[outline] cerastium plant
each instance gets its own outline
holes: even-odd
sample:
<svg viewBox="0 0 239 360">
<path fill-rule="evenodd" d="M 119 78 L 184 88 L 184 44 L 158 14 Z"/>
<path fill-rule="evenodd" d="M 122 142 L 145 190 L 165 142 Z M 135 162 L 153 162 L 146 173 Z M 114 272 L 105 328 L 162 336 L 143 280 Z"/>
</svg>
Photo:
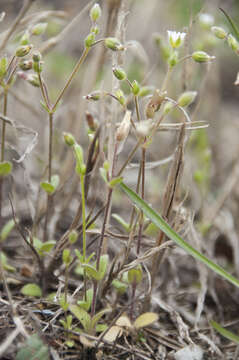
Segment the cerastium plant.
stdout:
<svg viewBox="0 0 239 360">
<path fill-rule="evenodd" d="M 8 124 L 15 124 L 8 117 L 8 96 L 16 77 L 27 81 L 40 92 L 41 103 L 47 118 L 48 139 L 46 168 L 39 189 L 45 193 L 42 213 L 36 205 L 33 229 L 23 227 L 18 219 L 13 203 L 10 198 L 12 218 L 2 229 L 0 239 L 1 246 L 15 226 L 36 260 L 39 270 L 38 277 L 35 268 L 30 275 L 34 279 L 20 289 L 23 296 L 50 297 L 59 307 L 60 325 L 66 337 L 65 346 L 70 347 L 76 345 L 76 334 L 80 335 L 81 342 L 85 347 L 98 346 L 102 342 L 113 342 L 122 335 L 129 335 L 137 341 L 144 341 L 144 328 L 158 320 L 158 314 L 150 312 L 152 297 L 156 289 L 159 270 L 165 252 L 174 242 L 197 260 L 239 288 L 239 281 L 183 239 L 175 210 L 180 200 L 180 184 L 183 172 L 184 156 L 190 132 L 207 128 L 205 122 L 191 120 L 192 106 L 198 96 L 198 92 L 185 86 L 183 92 L 175 86 L 171 97 L 171 84 L 178 84 L 174 77 L 189 62 L 195 67 L 211 64 L 215 57 L 201 49 L 184 54 L 188 32 L 169 31 L 166 38 L 156 35 L 155 39 L 165 60 L 165 76 L 156 87 L 146 84 L 148 78 L 132 77 L 124 61 L 130 51 L 132 43 L 125 41 L 123 35 L 98 38 L 101 9 L 99 4 L 94 4 L 90 10 L 91 29 L 84 40 L 82 53 L 64 84 L 53 101 L 50 87 L 45 78 L 48 63 L 34 42 L 33 36 L 43 35 L 47 28 L 47 23 L 43 22 L 29 25 L 20 35 L 20 43 L 11 57 L 0 56 L 0 83 L 2 94 L 0 176 L 0 216 L 2 207 L 4 177 L 12 173 L 12 162 L 5 160 L 6 133 Z M 65 131 L 60 145 L 74 161 L 74 169 L 66 181 L 61 178 L 61 166 L 56 166 L 53 161 L 55 157 L 54 140 L 57 136 L 55 121 L 64 96 L 86 61 L 91 61 L 88 55 L 97 46 L 103 46 L 112 60 L 109 73 L 112 77 L 114 85 L 110 91 L 104 82 L 84 96 L 84 104 L 90 108 L 86 113 L 88 128 L 88 150 L 85 149 L 84 126 L 81 134 Z M 151 154 L 151 146 L 158 142 L 161 131 L 174 131 L 178 134 L 173 153 L 164 163 L 171 163 L 163 190 L 160 214 L 152 208 L 147 198 L 150 193 L 147 169 L 152 165 L 147 161 Z M 64 190 L 72 186 L 68 212 L 74 211 L 71 221 L 56 242 L 52 230 L 56 216 L 60 223 L 64 221 L 61 214 Z M 237 40 L 221 28 L 213 27 L 212 31 L 219 39 L 225 39 L 233 50 L 238 52 Z M 8 263 L 6 255 L 1 252 L 0 262 L 2 275 L 6 271 L 16 271 Z M 134 191 L 126 184 L 129 180 L 127 170 L 133 165 L 137 172 L 134 178 Z M 123 193 L 129 197 L 129 204 L 124 199 L 123 211 L 117 211 L 117 201 L 122 202 Z M 166 122 L 171 116 L 177 118 L 177 123 Z M 112 218 L 118 223 L 116 227 L 111 226 Z M 201 179 L 198 172 L 196 177 L 199 184 Z M 70 181 L 71 177 L 75 179 L 76 185 Z M 98 196 L 99 188 L 104 197 Z M 111 238 L 116 241 L 111 247 Z M 57 293 L 49 293 L 57 288 Z M 132 163 L 137 158 L 138 164 Z M 150 239 L 152 226 L 154 230 Z M 109 66 L 102 74 L 108 71 Z"/>
</svg>

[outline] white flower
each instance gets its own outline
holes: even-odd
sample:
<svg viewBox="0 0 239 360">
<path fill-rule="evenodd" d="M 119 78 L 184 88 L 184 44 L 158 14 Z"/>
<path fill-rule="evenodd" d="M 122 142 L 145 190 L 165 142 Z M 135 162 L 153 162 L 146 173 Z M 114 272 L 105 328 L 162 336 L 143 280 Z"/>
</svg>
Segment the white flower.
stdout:
<svg viewBox="0 0 239 360">
<path fill-rule="evenodd" d="M 201 13 L 199 16 L 199 22 L 202 27 L 206 29 L 209 29 L 214 23 L 214 17 L 211 15 L 207 13 Z"/>
<path fill-rule="evenodd" d="M 177 32 L 175 31 L 169 31 L 168 29 L 168 36 L 170 44 L 173 48 L 177 48 L 183 44 L 184 39 L 186 35 L 186 33 Z"/>
</svg>

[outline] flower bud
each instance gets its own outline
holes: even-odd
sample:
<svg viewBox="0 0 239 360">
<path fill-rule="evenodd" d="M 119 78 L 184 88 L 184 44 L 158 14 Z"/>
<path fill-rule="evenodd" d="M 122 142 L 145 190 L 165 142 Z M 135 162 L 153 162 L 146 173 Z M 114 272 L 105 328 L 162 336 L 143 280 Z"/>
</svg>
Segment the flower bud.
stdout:
<svg viewBox="0 0 239 360">
<path fill-rule="evenodd" d="M 39 23 L 34 26 L 31 31 L 32 35 L 37 36 L 38 36 L 44 33 L 46 29 L 48 24 L 44 22 L 40 23 Z"/>
<path fill-rule="evenodd" d="M 222 28 L 220 27 L 215 26 L 211 27 L 211 30 L 214 35 L 219 39 L 225 39 L 227 35 L 226 31 Z"/>
<path fill-rule="evenodd" d="M 24 45 L 20 46 L 17 48 L 15 53 L 16 57 L 23 57 L 27 55 L 30 51 L 32 49 L 32 45 Z"/>
<path fill-rule="evenodd" d="M 40 62 L 42 57 L 40 52 L 38 51 L 36 51 L 32 54 L 32 58 L 34 62 Z"/>
<path fill-rule="evenodd" d="M 31 84 L 32 85 L 36 87 L 39 87 L 40 86 L 38 76 L 35 74 L 26 74 L 26 73 L 22 71 L 18 71 L 17 74 L 17 76 L 24 80 L 25 80 Z"/>
<path fill-rule="evenodd" d="M 127 76 L 125 72 L 122 68 L 116 67 L 118 68 L 114 67 L 113 67 L 112 71 L 113 71 L 114 76 L 119 80 L 121 81 L 126 79 Z"/>
<path fill-rule="evenodd" d="M 131 117 L 131 111 L 127 110 L 123 119 L 118 128 L 116 132 L 116 141 L 120 142 L 126 139 L 129 133 L 131 122 L 130 123 Z"/>
<path fill-rule="evenodd" d="M 206 30 L 210 29 L 210 28 L 214 23 L 214 17 L 211 15 L 207 13 L 201 13 L 199 16 L 199 22 L 202 28 L 206 29 Z"/>
<path fill-rule="evenodd" d="M 35 87 L 40 87 L 39 79 L 37 75 L 35 74 L 29 74 L 29 76 L 27 76 L 27 80 L 26 78 L 27 82 L 28 82 Z"/>
<path fill-rule="evenodd" d="M 98 101 L 100 98 L 102 94 L 100 91 L 95 91 L 85 96 L 84 98 L 88 100 Z"/>
<path fill-rule="evenodd" d="M 99 29 L 97 25 L 95 25 L 91 27 L 90 32 L 95 34 L 96 36 L 99 32 Z"/>
<path fill-rule="evenodd" d="M 0 79 L 3 79 L 7 72 L 7 57 L 2 57 L 0 60 Z"/>
<path fill-rule="evenodd" d="M 173 49 L 180 47 L 183 44 L 186 33 L 184 33 L 173 31 L 168 31 L 168 34 L 169 42 Z"/>
<path fill-rule="evenodd" d="M 76 158 L 76 168 L 75 168 L 78 175 L 84 175 L 86 171 L 86 167 L 84 163 L 83 151 L 82 147 L 78 144 L 74 144 L 73 146 L 75 158 Z"/>
<path fill-rule="evenodd" d="M 74 136 L 70 133 L 64 132 L 63 135 L 64 140 L 66 145 L 71 146 L 73 146 L 76 142 Z"/>
<path fill-rule="evenodd" d="M 69 241 L 72 245 L 73 244 L 77 241 L 78 237 L 78 232 L 76 230 L 72 230 L 69 235 Z"/>
<path fill-rule="evenodd" d="M 216 58 L 214 57 L 216 56 L 211 56 L 206 53 L 207 52 L 201 51 L 194 51 L 192 55 L 192 59 L 196 62 L 202 63 L 211 61 Z"/>
<path fill-rule="evenodd" d="M 229 46 L 230 46 L 233 51 L 238 51 L 239 47 L 239 44 L 236 39 L 232 34 L 229 34 L 227 38 L 227 42 Z"/>
<path fill-rule="evenodd" d="M 19 62 L 19 65 L 18 65 L 21 70 L 26 71 L 32 69 L 33 61 L 31 60 L 21 60 L 23 61 Z"/>
<path fill-rule="evenodd" d="M 113 37 L 109 37 L 105 39 L 105 46 L 113 51 L 120 51 L 124 50 L 124 46 L 119 42 L 119 40 Z"/>
<path fill-rule="evenodd" d="M 180 95 L 180 96 L 177 101 L 179 106 L 181 107 L 185 107 L 189 105 L 194 101 L 196 96 L 197 96 L 197 92 L 195 91 L 187 91 Z"/>
<path fill-rule="evenodd" d="M 177 51 L 173 51 L 170 56 L 168 60 L 168 63 L 171 68 L 175 66 L 178 62 L 178 53 Z"/>
<path fill-rule="evenodd" d="M 140 87 L 137 81 L 135 79 L 132 83 L 132 87 L 131 89 L 133 94 L 136 96 L 138 95 L 140 91 Z"/>
<path fill-rule="evenodd" d="M 85 47 L 88 48 L 89 48 L 94 44 L 95 40 L 95 34 L 91 32 L 85 39 Z"/>
<path fill-rule="evenodd" d="M 90 130 L 94 132 L 95 131 L 96 131 L 98 127 L 98 123 L 97 120 L 95 120 L 91 113 L 90 114 L 87 110 L 85 114 L 87 123 Z"/>
<path fill-rule="evenodd" d="M 122 106 L 125 106 L 126 102 L 126 101 L 123 91 L 120 89 L 118 89 L 115 94 L 115 95 Z"/>
<path fill-rule="evenodd" d="M 174 106 L 174 104 L 172 102 L 168 101 L 167 101 L 164 106 L 163 110 L 163 114 L 165 115 L 169 113 L 172 109 Z"/>
<path fill-rule="evenodd" d="M 65 265 L 68 266 L 69 266 L 72 260 L 72 256 L 70 254 L 70 250 L 68 249 L 64 249 L 62 255 L 62 259 Z"/>
<path fill-rule="evenodd" d="M 91 8 L 90 13 L 90 17 L 92 22 L 94 23 L 100 18 L 101 14 L 101 9 L 99 4 L 97 3 Z"/>
</svg>

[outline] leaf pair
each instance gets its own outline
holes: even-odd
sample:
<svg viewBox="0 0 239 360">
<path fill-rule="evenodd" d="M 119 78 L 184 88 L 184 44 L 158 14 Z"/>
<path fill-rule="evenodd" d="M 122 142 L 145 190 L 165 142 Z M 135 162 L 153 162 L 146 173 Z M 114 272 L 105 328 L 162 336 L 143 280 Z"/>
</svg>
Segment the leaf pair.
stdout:
<svg viewBox="0 0 239 360">
<path fill-rule="evenodd" d="M 51 178 L 51 182 L 45 181 L 46 182 L 41 182 L 40 187 L 41 185 L 41 187 L 47 194 L 52 195 L 56 190 L 59 184 L 59 176 L 57 175 L 53 175 Z"/>
<path fill-rule="evenodd" d="M 86 310 L 81 307 L 77 305 L 70 305 L 69 309 L 72 313 L 80 322 L 84 330 L 87 334 L 93 334 L 96 332 L 96 328 L 99 321 L 105 314 L 111 311 L 110 309 L 105 309 L 99 312 L 92 317 L 90 316 Z"/>
</svg>

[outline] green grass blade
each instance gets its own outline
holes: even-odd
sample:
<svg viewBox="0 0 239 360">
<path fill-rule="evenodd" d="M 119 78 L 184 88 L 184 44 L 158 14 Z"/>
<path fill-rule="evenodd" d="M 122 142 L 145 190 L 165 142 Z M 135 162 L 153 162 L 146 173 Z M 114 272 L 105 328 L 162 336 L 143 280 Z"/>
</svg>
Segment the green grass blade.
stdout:
<svg viewBox="0 0 239 360">
<path fill-rule="evenodd" d="M 214 321 L 210 321 L 211 326 L 223 336 L 228 339 L 234 342 L 234 343 L 239 344 L 239 336 L 236 335 L 230 331 L 225 329 L 226 328 L 221 327 L 221 325 Z"/>
<path fill-rule="evenodd" d="M 198 260 L 205 264 L 205 265 L 224 278 L 239 288 L 239 280 L 231 275 L 218 265 L 196 250 L 190 245 L 186 242 L 168 225 L 158 213 L 154 210 L 133 191 L 122 182 L 120 185 L 121 188 L 127 195 L 136 206 L 141 209 L 148 218 L 167 235 L 167 237 L 174 241 L 188 253 Z"/>
<path fill-rule="evenodd" d="M 223 13 L 227 19 L 231 26 L 233 30 L 234 34 L 238 41 L 239 41 L 239 32 L 238 28 L 235 24 L 231 17 L 228 15 L 224 9 L 220 8 L 220 9 Z"/>
</svg>

